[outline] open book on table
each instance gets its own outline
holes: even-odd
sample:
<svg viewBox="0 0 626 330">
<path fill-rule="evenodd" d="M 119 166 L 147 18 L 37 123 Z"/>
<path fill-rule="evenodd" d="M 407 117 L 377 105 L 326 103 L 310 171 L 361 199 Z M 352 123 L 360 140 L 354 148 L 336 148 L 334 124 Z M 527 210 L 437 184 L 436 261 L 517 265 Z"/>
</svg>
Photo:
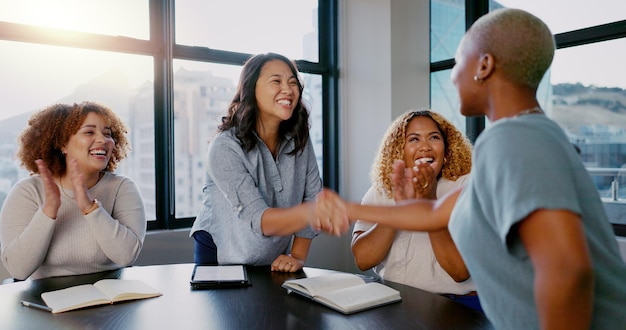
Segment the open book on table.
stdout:
<svg viewBox="0 0 626 330">
<path fill-rule="evenodd" d="M 335 274 L 324 275 L 307 278 L 288 280 L 283 283 L 282 287 L 288 290 L 288 294 L 292 292 L 299 294 L 343 313 L 348 314 L 399 301 L 401 300 L 400 293 L 396 290 L 378 282 L 367 282 L 361 277 L 357 275 L 348 273 L 337 273 Z"/>
<path fill-rule="evenodd" d="M 52 313 L 59 313 L 86 307 L 99 305 L 110 304 L 121 301 L 141 299 L 155 297 L 162 295 L 161 293 L 147 284 L 140 280 L 104 279 L 92 284 L 88 284 L 75 286 L 64 289 L 42 293 L 41 296 L 45 303 L 50 308 Z"/>
</svg>

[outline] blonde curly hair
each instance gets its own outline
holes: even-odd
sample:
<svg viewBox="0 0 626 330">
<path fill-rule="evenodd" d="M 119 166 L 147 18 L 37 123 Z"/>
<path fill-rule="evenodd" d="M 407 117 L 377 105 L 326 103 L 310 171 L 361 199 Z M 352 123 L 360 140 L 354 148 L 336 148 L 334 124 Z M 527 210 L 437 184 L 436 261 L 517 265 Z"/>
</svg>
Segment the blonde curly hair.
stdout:
<svg viewBox="0 0 626 330">
<path fill-rule="evenodd" d="M 381 142 L 370 173 L 372 183 L 379 192 L 384 193 L 387 197 L 392 198 L 392 184 L 391 180 L 392 166 L 395 160 L 403 160 L 406 131 L 409 122 L 416 117 L 427 117 L 432 119 L 436 124 L 443 136 L 445 148 L 444 163 L 441 171 L 438 175 L 438 178 L 443 177 L 452 181 L 456 181 L 461 176 L 469 173 L 471 168 L 472 146 L 469 140 L 451 123 L 439 114 L 430 110 L 411 110 L 396 118 L 388 128 Z"/>
</svg>

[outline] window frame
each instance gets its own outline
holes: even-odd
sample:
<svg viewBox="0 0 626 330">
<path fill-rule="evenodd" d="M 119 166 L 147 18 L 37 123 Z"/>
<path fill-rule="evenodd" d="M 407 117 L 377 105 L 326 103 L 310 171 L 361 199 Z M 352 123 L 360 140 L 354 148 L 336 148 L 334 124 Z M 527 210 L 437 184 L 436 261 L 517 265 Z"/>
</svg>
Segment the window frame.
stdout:
<svg viewBox="0 0 626 330">
<path fill-rule="evenodd" d="M 105 51 L 126 54 L 135 54 L 151 56 L 154 60 L 154 100 L 155 186 L 156 219 L 147 219 L 147 230 L 159 230 L 185 228 L 191 226 L 196 217 L 176 218 L 175 213 L 174 141 L 173 78 L 173 60 L 177 59 L 224 64 L 242 65 L 251 54 L 211 49 L 207 47 L 200 47 L 175 44 L 174 32 L 175 20 L 174 10 L 175 6 L 174 0 L 148 0 L 150 36 L 148 40 L 83 32 L 76 32 L 0 21 L 0 40 Z M 338 190 L 338 121 L 337 106 L 338 102 L 337 35 L 337 0 L 319 0 L 318 6 L 319 46 L 318 62 L 296 60 L 299 70 L 304 73 L 320 74 L 322 78 L 323 168 L 324 186 Z"/>
</svg>

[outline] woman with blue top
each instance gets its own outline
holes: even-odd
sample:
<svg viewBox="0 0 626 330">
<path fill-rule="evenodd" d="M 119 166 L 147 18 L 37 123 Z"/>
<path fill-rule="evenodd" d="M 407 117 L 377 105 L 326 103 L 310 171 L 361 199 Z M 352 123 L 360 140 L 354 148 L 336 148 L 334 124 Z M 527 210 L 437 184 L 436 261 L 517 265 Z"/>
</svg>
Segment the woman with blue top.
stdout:
<svg viewBox="0 0 626 330">
<path fill-rule="evenodd" d="M 353 203 L 342 203 L 338 195 L 326 190 L 318 198 L 319 212 L 313 225 L 328 231 L 330 215 L 333 227 L 344 227 L 347 220 L 361 219 L 407 230 L 431 231 L 447 227 L 476 285 L 484 312 L 496 329 L 624 329 L 626 322 L 626 265 L 620 255 L 614 233 L 595 185 L 562 128 L 542 112 L 536 97 L 538 85 L 550 66 L 555 52 L 554 38 L 547 26 L 536 16 L 518 9 L 498 9 L 478 19 L 464 36 L 457 51 L 451 77 L 460 97 L 460 112 L 466 116 L 486 116 L 492 124 L 479 136 L 474 145 L 471 177 L 466 185 L 436 201 L 417 199 L 394 206 L 366 206 Z M 399 160 L 394 166 L 394 192 L 399 199 L 412 199 L 414 183 L 424 185 L 425 173 L 432 171 L 428 164 L 407 164 Z"/>
<path fill-rule="evenodd" d="M 194 260 L 196 264 L 230 264 L 271 265 L 271 269 L 276 271 L 295 272 L 303 267 L 313 238 L 318 234 L 309 227 L 312 203 L 322 186 L 315 155 L 309 135 L 309 113 L 302 101 L 303 87 L 295 63 L 282 55 L 267 53 L 251 57 L 243 67 L 237 91 L 218 129 L 218 133 L 209 144 L 207 170 L 203 190 L 203 205 L 194 223 L 190 234 L 195 240 Z"/>
</svg>

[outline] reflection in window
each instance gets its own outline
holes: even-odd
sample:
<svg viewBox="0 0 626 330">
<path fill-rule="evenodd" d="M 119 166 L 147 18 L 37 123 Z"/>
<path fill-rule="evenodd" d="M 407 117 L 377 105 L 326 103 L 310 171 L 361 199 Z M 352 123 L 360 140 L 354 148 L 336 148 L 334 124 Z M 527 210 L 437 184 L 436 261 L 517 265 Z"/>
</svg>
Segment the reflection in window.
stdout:
<svg viewBox="0 0 626 330">
<path fill-rule="evenodd" d="M 459 103 L 459 99 L 457 91 L 451 81 L 450 76 L 451 70 L 445 70 L 431 73 L 431 109 L 441 114 L 454 124 L 460 131 L 464 132 L 466 127 L 466 121 L 464 116 L 460 114 Z"/>
<path fill-rule="evenodd" d="M 138 184 L 144 199 L 148 219 L 155 219 L 154 186 L 155 179 L 154 166 L 153 83 L 153 62 L 151 57 L 20 43 L 0 41 L 0 51 L 4 59 L 0 63 L 0 97 L 3 101 L 3 109 L 0 114 L 0 205 L 4 200 L 7 193 L 16 181 L 29 175 L 20 166 L 15 157 L 17 146 L 16 140 L 18 135 L 26 125 L 28 118 L 33 112 L 55 103 L 76 103 L 88 100 L 103 103 L 117 113 L 125 122 L 129 128 L 129 137 L 132 150 L 126 159 L 121 162 L 116 172 L 130 177 Z"/>
<path fill-rule="evenodd" d="M 431 21 L 430 36 L 431 62 L 435 62 L 454 58 L 457 46 L 464 34 L 465 30 L 465 0 L 431 0 Z"/>
<path fill-rule="evenodd" d="M 258 1 L 240 0 L 218 1 L 194 0 L 177 0 L 175 4 L 176 22 L 176 43 L 182 45 L 200 46 L 216 49 L 252 54 L 271 52 L 278 53 L 294 59 L 303 59 L 313 62 L 318 62 L 318 55 L 317 0 L 270 0 Z"/>
</svg>

